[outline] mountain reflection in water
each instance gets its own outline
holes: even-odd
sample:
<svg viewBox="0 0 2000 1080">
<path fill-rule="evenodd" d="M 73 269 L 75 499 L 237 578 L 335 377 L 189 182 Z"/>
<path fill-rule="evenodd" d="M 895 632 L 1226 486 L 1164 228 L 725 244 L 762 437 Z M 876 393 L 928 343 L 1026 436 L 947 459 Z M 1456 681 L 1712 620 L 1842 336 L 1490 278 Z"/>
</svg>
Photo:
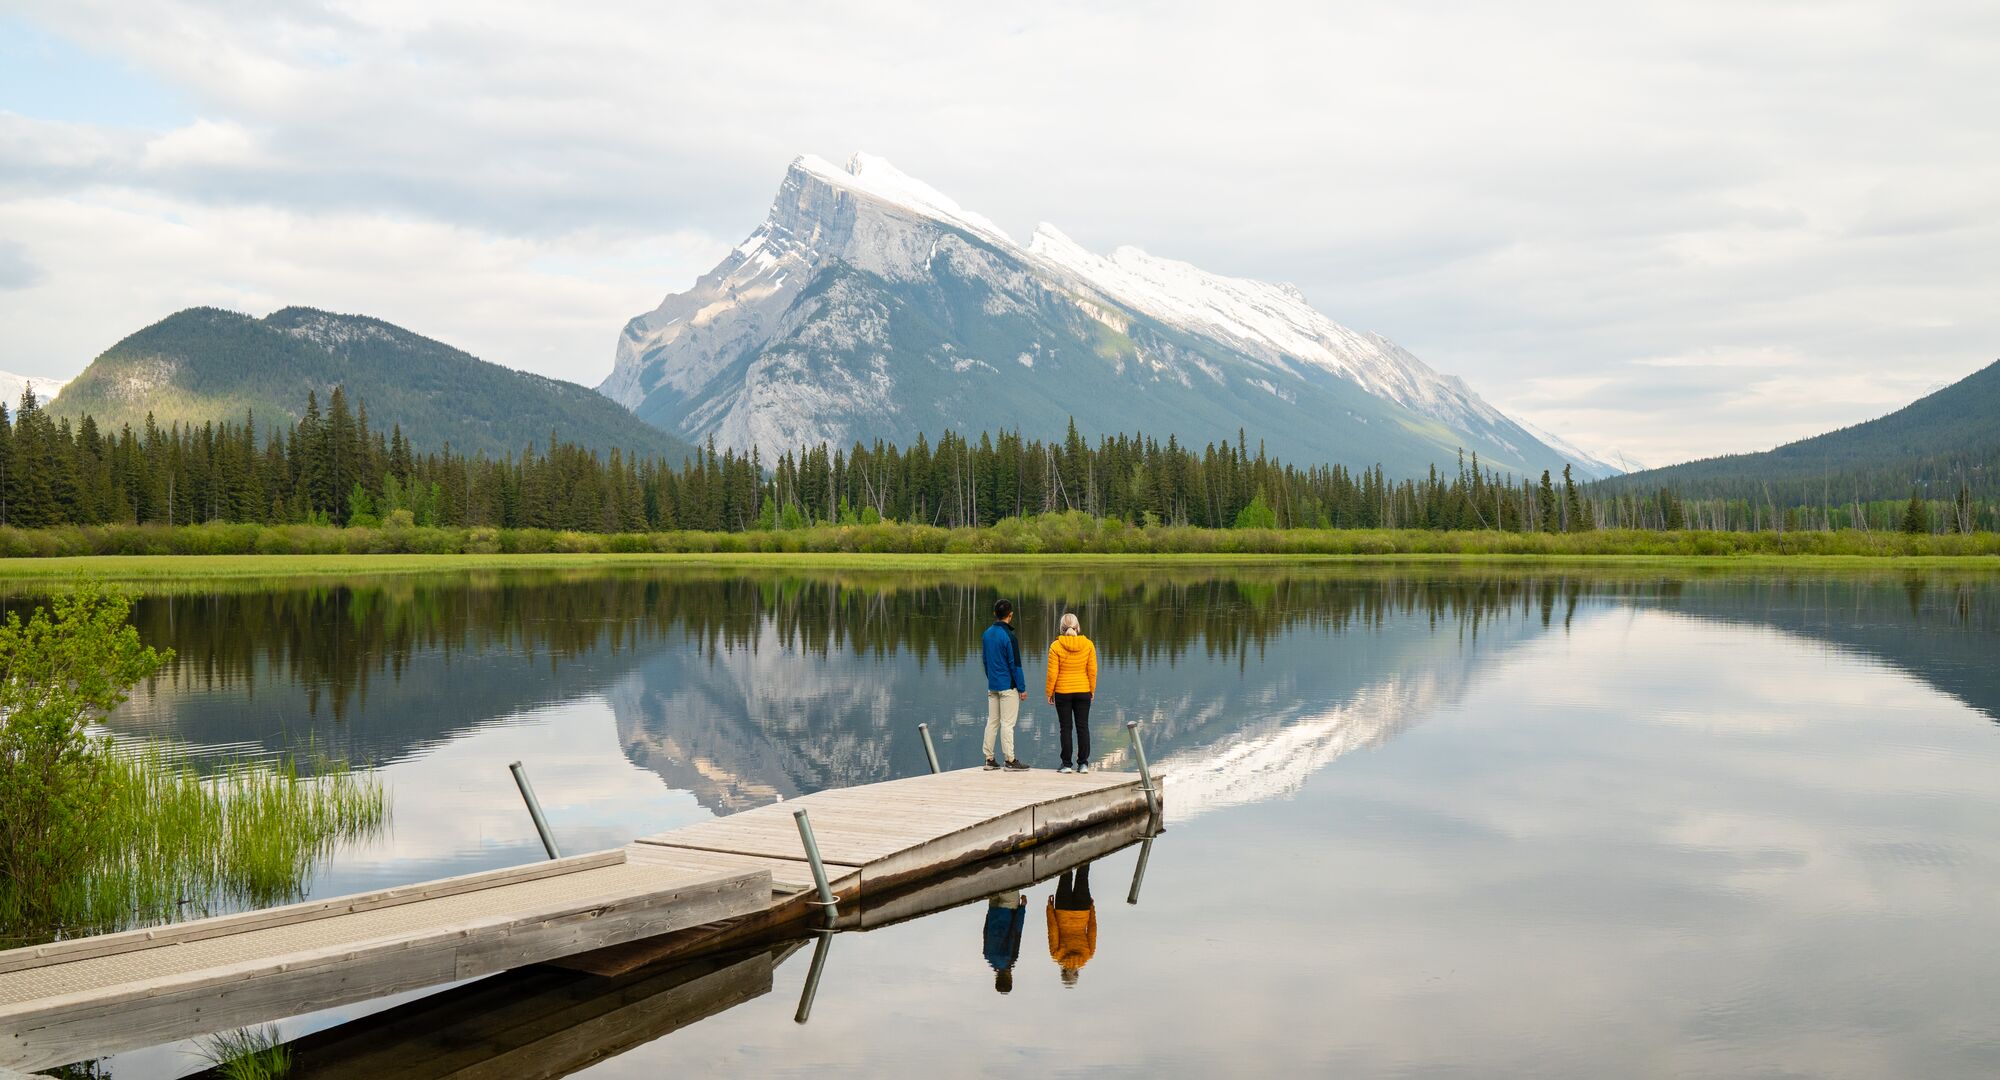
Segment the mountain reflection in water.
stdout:
<svg viewBox="0 0 2000 1080">
<path fill-rule="evenodd" d="M 811 1025 L 791 1023 L 807 964 L 774 951 L 688 991 L 672 979 L 635 989 L 633 1022 L 675 1032 L 592 1066 L 592 1075 L 985 1073 L 996 1060 L 1037 1072 L 1627 1076 L 1631 1073 L 1992 1076 L 2000 1037 L 1989 1012 L 2000 845 L 1991 774 L 2000 763 L 2000 577 L 1956 572 L 1841 574 L 1534 569 L 1168 566 L 1051 572 L 880 573 L 712 570 L 503 573 L 153 589 L 134 614 L 147 641 L 176 648 L 180 662 L 110 720 L 121 734 L 174 741 L 210 757 L 316 748 L 384 764 L 395 802 L 394 835 L 336 859 L 311 888 L 321 897 L 540 858 L 506 763 L 525 760 L 565 849 L 586 850 L 823 788 L 911 775 L 927 768 L 914 725 L 928 720 L 948 766 L 974 764 L 984 717 L 976 644 L 996 594 L 1019 603 L 1032 689 L 1059 611 L 1074 606 L 1104 657 L 1094 739 L 1104 766 L 1129 767 L 1124 722 L 1143 719 L 1149 755 L 1167 780 L 1167 820 L 1139 907 L 1106 909 L 1138 862 L 1130 848 L 1092 864 L 1102 941 L 1074 987 L 1034 940 L 1005 999 L 981 952 L 982 880 L 937 902 L 972 904 L 836 940 Z M 1024 712 L 1020 757 L 1045 766 L 1055 761 L 1053 721 L 1037 692 Z M 183 1075 L 184 1047 L 119 1059 L 119 1080 Z M 616 1053 L 622 1020 L 598 1026 L 549 997 L 552 1013 L 577 1017 L 575 1045 Z M 771 991 L 674 1031 L 688 996 L 717 1001 Z M 285 1024 L 292 1038 L 358 1018 L 349 1010 Z M 1030 936 L 1042 933 L 1046 881 L 1031 896 Z M 412 1054 L 431 1021 L 402 1013 Z M 384 1027 L 384 1052 L 407 1045 Z"/>
<path fill-rule="evenodd" d="M 1093 736 L 1107 765 L 1123 763 L 1125 720 L 1143 719 L 1150 752 L 1180 777 L 1177 813 L 1280 794 L 1347 749 L 1379 741 L 1459 696 L 1485 663 L 1592 608 L 1640 607 L 1800 634 L 1893 665 L 2000 719 L 2000 685 L 1987 662 L 2000 618 L 1997 591 L 1952 576 L 1688 578 L 1568 573 L 1360 574 L 1313 570 L 1181 568 L 1085 573 L 497 573 L 302 585 L 295 582 L 142 598 L 133 616 L 147 642 L 174 647 L 178 661 L 111 720 L 113 731 L 169 739 L 210 753 L 268 755 L 312 749 L 357 761 L 394 763 L 548 704 L 595 697 L 609 705 L 625 756 L 720 814 L 818 790 L 904 776 L 924 767 L 914 724 L 929 721 L 948 767 L 974 764 L 984 716 L 976 646 L 995 595 L 1014 598 L 1032 685 L 1019 738 L 1024 759 L 1054 761 L 1054 723 L 1040 698 L 1041 656 L 1062 610 L 1077 610 L 1105 660 Z"/>
</svg>

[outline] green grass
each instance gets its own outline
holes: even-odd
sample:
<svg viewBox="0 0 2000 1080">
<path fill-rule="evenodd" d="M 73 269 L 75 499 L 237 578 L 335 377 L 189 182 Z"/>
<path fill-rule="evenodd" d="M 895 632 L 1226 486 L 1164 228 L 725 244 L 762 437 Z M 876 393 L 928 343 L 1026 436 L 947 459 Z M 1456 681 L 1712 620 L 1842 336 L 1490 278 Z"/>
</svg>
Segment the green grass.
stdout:
<svg viewBox="0 0 2000 1080">
<path fill-rule="evenodd" d="M 313 573 L 312 566 L 383 572 L 443 565 L 417 556 L 448 556 L 456 568 L 621 564 L 643 557 L 794 559 L 826 566 L 946 566 L 952 555 L 984 560 L 1022 556 L 1179 556 L 1183 558 L 1383 558 L 1387 556 L 1505 556 L 1530 560 L 1635 556 L 1639 558 L 2000 558 L 2000 533 L 1907 536 L 1898 532 L 1653 532 L 1649 530 L 1599 530 L 1595 532 L 1433 532 L 1429 530 L 1338 530 L 1137 526 L 1075 514 L 1050 514 L 1036 518 L 1009 518 L 986 528 L 938 528 L 894 523 L 749 532 L 557 532 L 503 528 L 333 528 L 329 526 L 67 526 L 31 532 L 0 527 L 0 556 L 33 556 L 0 559 L 0 576 L 55 576 L 112 567 L 133 578 L 167 574 L 259 574 L 281 566 Z M 78 556 L 132 556 L 131 562 L 65 562 Z M 325 562 L 267 560 L 259 556 L 308 556 Z M 200 556 L 239 556 L 230 560 L 199 560 Z"/>
<path fill-rule="evenodd" d="M 281 1035 L 274 1025 L 219 1033 L 196 1040 L 198 1051 L 213 1065 L 212 1074 L 229 1080 L 279 1080 L 290 1075 L 293 1067 L 292 1051 L 281 1040 Z"/>
<path fill-rule="evenodd" d="M 340 843 L 372 836 L 387 821 L 387 793 L 378 778 L 332 763 L 320 764 L 314 776 L 302 778 L 294 764 L 236 763 L 205 777 L 153 747 L 128 755 L 98 744 L 102 761 L 78 871 L 53 882 L 0 881 L 0 939 L 41 940 L 203 915 L 211 905 L 263 907 L 295 900 L 317 861 Z"/>
</svg>

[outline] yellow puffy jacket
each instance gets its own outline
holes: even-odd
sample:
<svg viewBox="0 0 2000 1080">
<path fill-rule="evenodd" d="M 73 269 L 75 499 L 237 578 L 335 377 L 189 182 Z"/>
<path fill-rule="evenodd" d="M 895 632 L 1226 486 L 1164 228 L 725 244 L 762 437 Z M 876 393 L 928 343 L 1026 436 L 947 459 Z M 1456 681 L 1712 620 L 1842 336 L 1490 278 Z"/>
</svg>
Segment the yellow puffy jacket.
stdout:
<svg viewBox="0 0 2000 1080">
<path fill-rule="evenodd" d="M 1097 923 L 1094 905 L 1086 911 L 1058 910 L 1052 896 L 1048 901 L 1046 911 L 1050 952 L 1055 962 L 1064 969 L 1079 969 L 1091 959 L 1096 948 Z"/>
<path fill-rule="evenodd" d="M 1079 635 L 1058 635 L 1049 647 L 1046 680 L 1046 694 L 1050 696 L 1059 693 L 1095 693 L 1097 682 L 1097 658 L 1093 643 L 1086 637 Z"/>
</svg>

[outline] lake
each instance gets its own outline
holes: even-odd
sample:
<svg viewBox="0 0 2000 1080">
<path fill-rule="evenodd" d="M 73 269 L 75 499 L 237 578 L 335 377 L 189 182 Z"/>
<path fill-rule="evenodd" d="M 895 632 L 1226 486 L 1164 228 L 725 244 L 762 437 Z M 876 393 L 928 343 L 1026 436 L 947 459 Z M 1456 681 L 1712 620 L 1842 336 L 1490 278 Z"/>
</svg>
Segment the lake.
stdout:
<svg viewBox="0 0 2000 1080">
<path fill-rule="evenodd" d="M 1005 995 L 982 954 L 983 902 L 832 940 L 809 1024 L 793 1023 L 811 949 L 779 957 L 768 991 L 629 1048 L 609 1040 L 589 1077 L 874 1075 L 1989 1076 L 2000 1061 L 2000 577 L 1945 573 L 1833 574 L 1170 566 L 1073 571 L 915 572 L 515 572 L 154 588 L 133 613 L 144 637 L 179 659 L 110 721 L 117 735 L 182 746 L 199 761 L 321 752 L 377 765 L 392 790 L 393 824 L 379 839 L 334 853 L 307 885 L 322 896 L 531 861 L 543 854 L 506 768 L 524 762 L 565 850 L 577 852 L 814 791 L 911 775 L 927 768 L 915 725 L 929 721 L 948 768 L 977 763 L 984 707 L 976 644 L 995 595 L 1014 598 L 1034 688 L 1059 612 L 1074 609 L 1103 656 L 1094 755 L 1111 768 L 1132 768 L 1124 723 L 1136 719 L 1167 786 L 1167 831 L 1151 843 L 1137 904 L 1127 904 L 1140 849 L 1127 846 L 1088 864 L 1099 930 L 1095 952 L 1067 983 L 1045 945 L 1052 881 L 1028 887 L 1025 941 Z M 1019 757 L 1048 769 L 1058 760 L 1052 712 L 1036 694 L 1023 714 Z M 176 1046 L 111 1059 L 120 1080 L 184 1075 L 202 1063 Z M 370 1011 L 353 1006 L 287 1023 L 299 1035 Z"/>
</svg>

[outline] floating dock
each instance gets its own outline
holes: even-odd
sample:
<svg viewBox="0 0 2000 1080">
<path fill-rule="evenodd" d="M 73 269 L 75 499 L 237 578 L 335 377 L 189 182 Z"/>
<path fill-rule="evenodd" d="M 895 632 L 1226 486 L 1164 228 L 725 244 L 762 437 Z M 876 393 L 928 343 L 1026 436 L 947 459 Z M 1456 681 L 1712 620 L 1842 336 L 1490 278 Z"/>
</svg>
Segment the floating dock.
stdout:
<svg viewBox="0 0 2000 1080">
<path fill-rule="evenodd" d="M 1012 773 L 972 769 L 827 791 L 637 840 L 621 849 L 284 907 L 0 952 L 0 1068 L 38 1069 L 543 963 L 611 977 L 727 948 L 818 917 L 812 876 L 793 815 L 807 810 L 844 922 L 860 927 L 868 896 L 891 897 L 968 866 L 1116 819 L 1150 814 L 1149 796 L 1134 774 Z"/>
<path fill-rule="evenodd" d="M 557 1078 L 582 1070 L 772 992 L 776 970 L 810 944 L 825 950 L 825 936 L 793 923 L 726 950 L 707 950 L 680 962 L 657 963 L 628 974 L 606 977 L 544 965 L 519 969 L 429 995 L 303 1037 L 289 1044 L 298 1074 L 313 1080 L 514 1080 L 521 1077 Z M 994 893 L 1025 890 L 1062 872 L 1150 840 L 1153 822 L 1141 814 L 1098 825 L 908 886 L 842 903 L 836 928 L 844 932 L 863 932 L 971 904 L 980 907 Z M 838 959 L 826 964 L 830 984 L 843 984 Z M 1137 878 L 1128 902 L 1137 902 Z"/>
</svg>

